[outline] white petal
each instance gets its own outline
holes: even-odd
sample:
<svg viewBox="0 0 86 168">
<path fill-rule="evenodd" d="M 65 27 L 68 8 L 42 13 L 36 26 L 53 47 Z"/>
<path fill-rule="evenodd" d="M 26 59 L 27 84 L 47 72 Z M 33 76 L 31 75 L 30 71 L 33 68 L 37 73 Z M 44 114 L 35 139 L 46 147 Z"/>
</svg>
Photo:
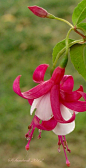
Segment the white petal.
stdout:
<svg viewBox="0 0 86 168">
<path fill-rule="evenodd" d="M 36 106 L 37 108 L 35 112 L 36 116 L 38 116 L 40 119 L 45 121 L 50 119 L 50 117 L 51 119 L 53 115 L 51 107 L 50 96 L 50 92 L 41 97 L 40 101 L 39 102 Z"/>
<path fill-rule="evenodd" d="M 78 114 L 80 112 L 76 112 L 75 110 L 75 114 Z"/>
<path fill-rule="evenodd" d="M 59 123 L 56 124 L 58 125 L 54 128 L 53 132 L 58 135 L 64 135 L 68 134 L 74 130 L 75 126 L 75 121 L 73 121 L 73 122 L 65 124 Z M 67 120 L 72 116 L 69 109 L 63 105 L 61 103 L 60 110 L 61 108 L 61 113 L 64 119 Z"/>
<path fill-rule="evenodd" d="M 72 110 L 68 108 L 68 109 L 71 113 L 72 114 L 73 114 L 73 110 Z M 75 111 L 74 110 L 75 114 L 76 114 L 80 113 Z"/>
<path fill-rule="evenodd" d="M 32 114 L 37 107 L 38 103 L 39 103 L 43 96 L 40 97 L 36 99 L 34 99 L 34 100 L 31 107 L 30 112 L 31 116 Z"/>
</svg>

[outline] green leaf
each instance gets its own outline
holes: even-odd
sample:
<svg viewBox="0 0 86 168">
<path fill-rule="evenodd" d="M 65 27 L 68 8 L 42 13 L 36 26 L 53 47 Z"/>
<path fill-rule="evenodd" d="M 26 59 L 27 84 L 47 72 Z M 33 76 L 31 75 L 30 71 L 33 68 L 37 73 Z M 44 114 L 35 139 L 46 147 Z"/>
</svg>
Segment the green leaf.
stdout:
<svg viewBox="0 0 86 168">
<path fill-rule="evenodd" d="M 57 56 L 61 51 L 65 49 L 66 44 L 65 43 L 65 39 L 62 41 L 61 41 L 58 43 L 56 45 L 53 49 L 53 54 L 52 52 L 53 59 L 53 63 L 54 63 Z M 69 39 L 69 43 L 73 42 L 75 40 Z"/>
<path fill-rule="evenodd" d="M 80 74 L 82 75 L 85 80 L 86 80 L 86 44 L 77 44 L 73 45 L 70 49 L 70 54 L 71 60 L 75 68 L 79 73 Z"/>
<path fill-rule="evenodd" d="M 86 36 L 86 23 L 81 23 L 77 25 L 77 28 L 80 28 L 84 33 Z"/>
<path fill-rule="evenodd" d="M 84 48 L 83 57 L 85 66 L 86 68 L 86 44 Z"/>
<path fill-rule="evenodd" d="M 73 24 L 76 25 L 78 24 L 86 18 L 86 0 L 82 0 L 74 10 L 72 17 Z"/>
</svg>

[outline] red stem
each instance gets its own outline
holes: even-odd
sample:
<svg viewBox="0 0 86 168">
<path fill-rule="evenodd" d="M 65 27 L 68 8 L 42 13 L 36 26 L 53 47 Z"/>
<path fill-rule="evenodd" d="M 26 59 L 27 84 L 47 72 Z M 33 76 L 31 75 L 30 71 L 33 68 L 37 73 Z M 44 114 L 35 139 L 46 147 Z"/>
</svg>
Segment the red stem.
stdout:
<svg viewBox="0 0 86 168">
<path fill-rule="evenodd" d="M 76 28 L 75 26 L 74 30 L 76 33 L 83 37 L 84 40 L 86 37 L 86 36 L 85 36 L 76 29 Z"/>
</svg>

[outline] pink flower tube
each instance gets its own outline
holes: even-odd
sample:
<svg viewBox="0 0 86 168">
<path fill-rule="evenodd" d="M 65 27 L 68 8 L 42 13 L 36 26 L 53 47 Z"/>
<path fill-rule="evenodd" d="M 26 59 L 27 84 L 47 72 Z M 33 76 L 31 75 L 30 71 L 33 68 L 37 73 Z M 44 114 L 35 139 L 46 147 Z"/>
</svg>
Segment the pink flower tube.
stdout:
<svg viewBox="0 0 86 168">
<path fill-rule="evenodd" d="M 47 64 L 40 64 L 36 69 L 33 74 L 33 81 L 37 83 L 38 83 L 38 85 L 31 89 L 25 92 L 21 92 L 19 83 L 20 79 L 21 76 L 18 76 L 15 80 L 13 84 L 13 88 L 14 92 L 25 99 L 27 99 L 29 103 L 31 106 L 30 112 L 31 116 L 35 110 L 35 114 L 33 119 L 29 127 L 29 131 L 28 132 L 24 137 L 29 138 L 28 142 L 26 146 L 26 150 L 30 149 L 29 148 L 29 145 L 35 129 L 37 127 L 39 130 L 39 134 L 38 138 L 42 137 L 41 136 L 41 130 L 45 130 L 48 131 L 52 130 L 57 136 L 58 134 L 58 151 L 60 151 L 60 145 L 62 144 L 64 151 L 66 159 L 66 162 L 67 166 L 70 166 L 70 162 L 68 160 L 66 153 L 65 148 L 70 152 L 67 145 L 65 135 L 73 131 L 75 127 L 75 113 L 79 112 L 83 112 L 86 111 L 86 103 L 85 101 L 81 101 L 79 100 L 82 96 L 84 92 L 83 93 L 83 89 L 82 85 L 78 90 L 74 91 L 72 91 L 74 86 L 74 81 L 72 76 L 70 75 L 64 75 L 65 71 L 65 69 L 60 67 L 57 67 L 54 71 L 51 78 L 49 80 L 45 81 L 44 80 L 44 76 L 47 69 L 49 65 Z M 40 120 L 42 121 L 40 125 Z"/>
</svg>

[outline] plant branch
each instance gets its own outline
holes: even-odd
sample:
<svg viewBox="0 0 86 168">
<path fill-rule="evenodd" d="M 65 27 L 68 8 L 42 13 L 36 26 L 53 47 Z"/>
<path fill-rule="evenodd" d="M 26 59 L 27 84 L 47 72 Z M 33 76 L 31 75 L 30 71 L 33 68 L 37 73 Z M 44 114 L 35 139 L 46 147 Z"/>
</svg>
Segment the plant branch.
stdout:
<svg viewBox="0 0 86 168">
<path fill-rule="evenodd" d="M 86 37 L 86 36 L 82 34 L 82 33 L 78 31 L 76 27 L 74 27 L 74 31 L 78 34 L 83 37 L 84 40 Z"/>
<path fill-rule="evenodd" d="M 66 55 L 68 55 L 69 43 L 68 45 L 69 36 L 72 30 L 74 30 L 74 28 L 70 28 L 67 34 L 66 39 Z"/>
<path fill-rule="evenodd" d="M 74 27 L 71 23 L 64 19 L 57 17 L 54 18 L 54 19 L 64 22 L 70 26 L 71 28 L 75 28 Z"/>
<path fill-rule="evenodd" d="M 56 65 L 58 60 L 66 50 L 66 45 L 58 54 L 56 58 L 54 63 L 53 64 L 53 68 L 51 69 L 54 69 Z M 84 43 L 82 39 L 78 40 L 76 40 L 72 42 L 69 44 L 68 45 L 68 49 L 75 44 L 80 43 Z"/>
</svg>

